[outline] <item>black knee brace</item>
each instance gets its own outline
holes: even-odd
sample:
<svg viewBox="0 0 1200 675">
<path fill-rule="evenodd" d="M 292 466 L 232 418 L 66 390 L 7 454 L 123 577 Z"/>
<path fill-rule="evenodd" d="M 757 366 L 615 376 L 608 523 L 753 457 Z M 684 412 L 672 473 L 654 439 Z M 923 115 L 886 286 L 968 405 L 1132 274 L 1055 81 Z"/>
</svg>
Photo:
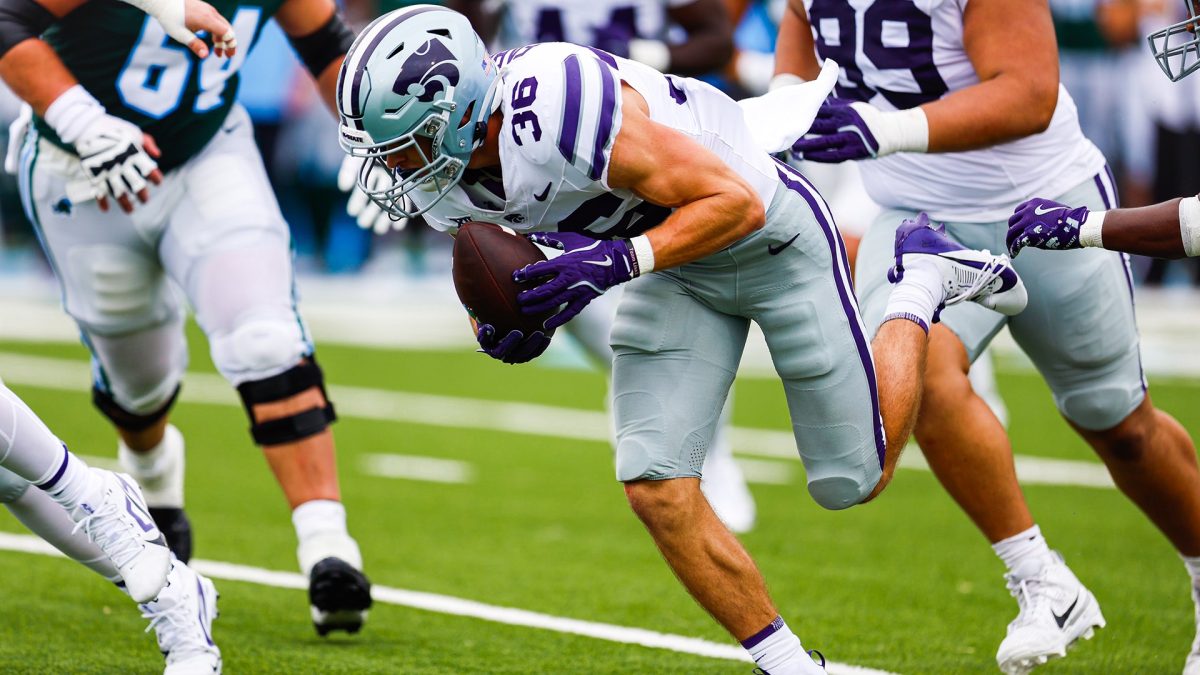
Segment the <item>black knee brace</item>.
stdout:
<svg viewBox="0 0 1200 675">
<path fill-rule="evenodd" d="M 260 445 L 274 445 L 302 440 L 325 430 L 337 418 L 324 388 L 323 373 L 311 354 L 305 361 L 278 375 L 261 380 L 242 383 L 237 388 L 252 424 L 250 432 L 255 442 Z M 324 407 L 314 407 L 286 417 L 258 422 L 253 411 L 253 405 L 285 400 L 316 386 L 325 399 Z"/>
<path fill-rule="evenodd" d="M 121 407 L 108 392 L 93 386 L 93 403 L 97 409 L 115 425 L 122 430 L 135 432 L 147 429 L 155 425 L 167 415 L 178 396 L 181 388 L 177 386 L 168 399 L 159 409 L 145 414 L 138 414 L 130 412 Z"/>
</svg>

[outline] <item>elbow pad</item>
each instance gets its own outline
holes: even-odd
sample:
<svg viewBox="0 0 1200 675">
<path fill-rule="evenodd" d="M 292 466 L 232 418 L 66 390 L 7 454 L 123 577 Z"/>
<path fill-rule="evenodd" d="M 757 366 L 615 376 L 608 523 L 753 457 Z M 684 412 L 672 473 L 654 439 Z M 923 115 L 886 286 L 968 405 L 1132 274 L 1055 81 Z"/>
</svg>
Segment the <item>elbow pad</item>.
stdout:
<svg viewBox="0 0 1200 675">
<path fill-rule="evenodd" d="M 55 16 L 35 0 L 0 0 L 0 59 L 18 44 L 28 39 L 37 38 L 57 20 Z"/>
<path fill-rule="evenodd" d="M 289 37 L 289 41 L 299 57 L 314 78 L 319 77 L 331 63 L 348 52 L 354 41 L 355 35 L 346 25 L 339 14 L 335 12 L 328 22 L 311 34 L 300 37 Z"/>
</svg>

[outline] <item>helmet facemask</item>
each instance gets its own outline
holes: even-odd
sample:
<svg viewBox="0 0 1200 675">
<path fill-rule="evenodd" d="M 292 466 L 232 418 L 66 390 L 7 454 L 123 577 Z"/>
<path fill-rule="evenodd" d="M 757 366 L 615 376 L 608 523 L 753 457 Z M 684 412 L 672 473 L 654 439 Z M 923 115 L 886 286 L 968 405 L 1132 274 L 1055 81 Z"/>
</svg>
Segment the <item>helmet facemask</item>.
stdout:
<svg viewBox="0 0 1200 675">
<path fill-rule="evenodd" d="M 466 162 L 443 151 L 442 145 L 456 104 L 446 99 L 435 104 L 441 111 L 431 113 L 417 128 L 390 142 L 374 144 L 350 144 L 343 133 L 343 149 L 352 156 L 364 158 L 358 174 L 358 186 L 376 204 L 395 219 L 411 218 L 426 212 L 456 185 L 466 168 Z M 387 157 L 394 153 L 405 153 L 414 148 L 420 160 L 420 167 L 413 169 L 392 169 L 387 166 Z M 415 189 L 437 195 L 425 208 L 416 208 L 406 196 Z M 382 183 L 372 177 L 380 171 L 391 177 L 392 181 Z M 421 144 L 423 138 L 428 144 Z"/>
<path fill-rule="evenodd" d="M 1197 14 L 1195 0 L 1185 0 L 1188 14 L 1187 18 L 1151 34 L 1147 37 L 1152 53 L 1159 66 L 1171 81 L 1178 81 L 1200 68 L 1200 38 L 1195 31 L 1200 28 L 1200 18 Z"/>
</svg>

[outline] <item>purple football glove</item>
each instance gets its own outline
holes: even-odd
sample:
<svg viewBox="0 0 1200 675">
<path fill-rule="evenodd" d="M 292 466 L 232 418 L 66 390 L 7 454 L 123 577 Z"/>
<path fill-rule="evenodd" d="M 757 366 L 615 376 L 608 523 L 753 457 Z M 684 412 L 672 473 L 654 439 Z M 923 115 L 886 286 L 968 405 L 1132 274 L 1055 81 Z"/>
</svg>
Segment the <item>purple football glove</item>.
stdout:
<svg viewBox="0 0 1200 675">
<path fill-rule="evenodd" d="M 521 292 L 517 299 L 525 313 L 540 313 L 564 307 L 545 321 L 544 325 L 547 330 L 553 330 L 575 317 L 594 299 L 613 286 L 629 281 L 637 275 L 633 250 L 627 240 L 600 240 L 572 232 L 546 232 L 529 234 L 530 240 L 540 245 L 563 250 L 563 254 L 551 260 L 539 261 L 514 272 L 513 277 L 518 283 L 548 278 L 534 288 Z"/>
<path fill-rule="evenodd" d="M 493 358 L 509 364 L 524 363 L 530 361 L 543 353 L 550 343 L 551 337 L 541 331 L 535 331 L 527 339 L 521 331 L 513 330 L 501 339 L 497 338 L 495 328 L 489 324 L 479 324 L 477 328 L 477 340 L 482 351 Z"/>
<path fill-rule="evenodd" d="M 1010 254 L 1015 258 L 1024 247 L 1031 246 L 1037 248 L 1051 250 L 1064 250 L 1081 248 L 1080 238 L 1080 227 L 1090 213 L 1086 206 L 1072 209 L 1068 206 L 1048 199 L 1034 198 L 1019 205 L 1008 221 L 1009 225 L 1006 241 Z"/>
<path fill-rule="evenodd" d="M 880 144 L 864 116 L 870 117 L 881 113 L 868 104 L 854 102 L 846 99 L 830 98 L 822 104 L 812 125 L 806 134 L 793 144 L 792 151 L 795 158 L 828 163 L 873 158 L 879 155 Z"/>
</svg>

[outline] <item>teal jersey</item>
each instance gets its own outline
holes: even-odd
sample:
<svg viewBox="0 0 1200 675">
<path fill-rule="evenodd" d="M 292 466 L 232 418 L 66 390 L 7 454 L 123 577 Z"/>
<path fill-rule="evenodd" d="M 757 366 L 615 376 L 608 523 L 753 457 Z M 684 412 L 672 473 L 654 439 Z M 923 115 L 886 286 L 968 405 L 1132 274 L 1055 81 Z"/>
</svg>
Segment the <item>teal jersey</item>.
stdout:
<svg viewBox="0 0 1200 675">
<path fill-rule="evenodd" d="M 158 22 L 132 6 L 116 0 L 91 0 L 55 24 L 43 36 L 86 90 L 104 105 L 109 114 L 132 122 L 153 137 L 164 154 L 157 160 L 163 172 L 176 168 L 200 151 L 217 132 L 237 96 L 238 70 L 268 20 L 284 0 L 257 0 L 245 5 L 233 0 L 209 0 L 233 25 L 239 41 L 237 54 L 229 60 L 212 55 L 202 60 L 168 36 Z M 39 117 L 36 122 L 39 133 L 73 153 Z"/>
</svg>

